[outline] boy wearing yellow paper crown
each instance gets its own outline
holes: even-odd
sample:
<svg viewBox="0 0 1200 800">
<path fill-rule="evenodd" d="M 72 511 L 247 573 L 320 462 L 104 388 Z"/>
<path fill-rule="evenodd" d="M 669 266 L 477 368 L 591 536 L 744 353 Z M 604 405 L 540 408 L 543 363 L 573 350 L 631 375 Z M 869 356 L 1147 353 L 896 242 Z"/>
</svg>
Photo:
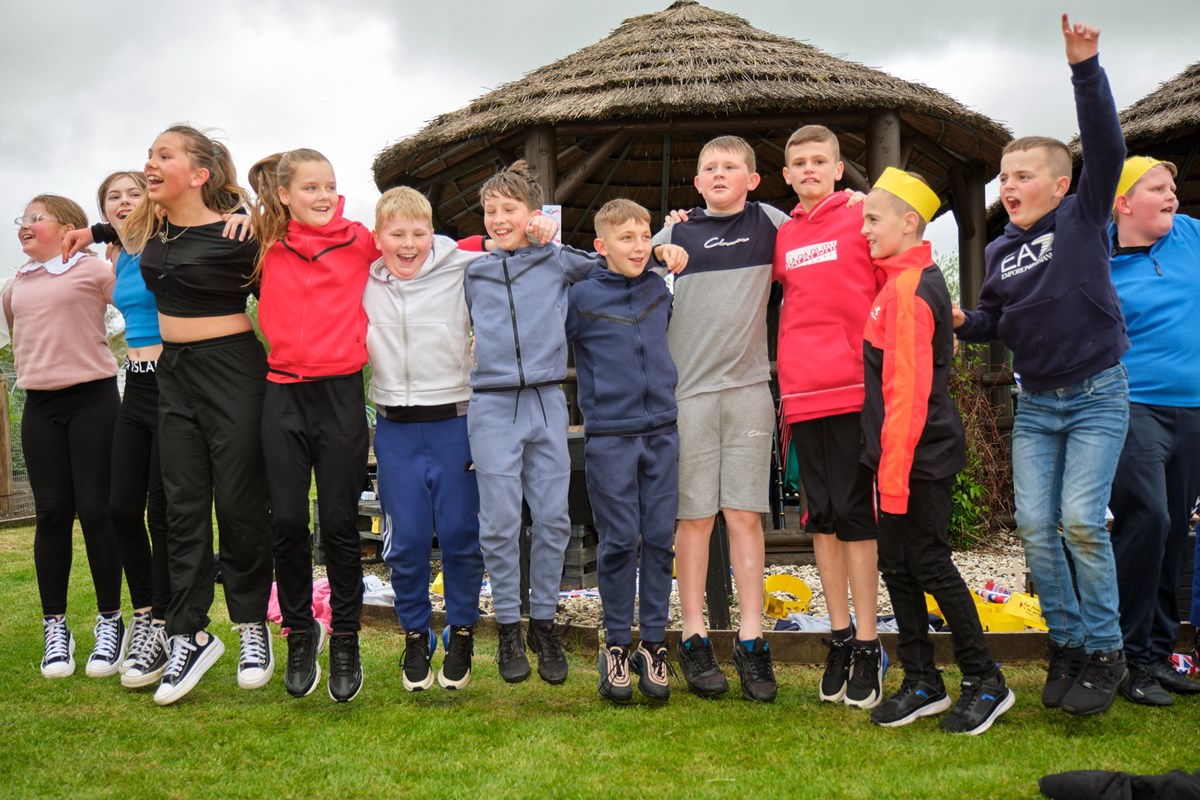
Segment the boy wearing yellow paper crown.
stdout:
<svg viewBox="0 0 1200 800">
<path fill-rule="evenodd" d="M 887 282 L 875 300 L 864 331 L 864 371 L 866 395 L 861 418 L 864 443 L 862 462 L 875 472 L 879 498 L 878 553 L 880 571 L 890 594 L 899 632 L 897 655 L 906 674 L 899 691 L 872 711 L 871 721 L 890 728 L 949 710 L 951 703 L 933 657 L 933 646 L 929 639 L 925 591 L 936 599 L 952 631 L 955 658 L 963 674 L 961 697 L 939 726 L 946 733 L 980 734 L 1013 705 L 1015 699 L 988 650 L 970 592 L 953 563 L 947 534 L 955 475 L 965 464 L 965 440 L 961 419 L 947 386 L 954 341 L 950 296 L 941 272 L 932 259 L 930 243 L 921 240 L 925 227 L 940 207 L 940 199 L 919 177 L 888 167 L 865 200 L 863 230 L 874 264 L 887 274 Z"/>
</svg>

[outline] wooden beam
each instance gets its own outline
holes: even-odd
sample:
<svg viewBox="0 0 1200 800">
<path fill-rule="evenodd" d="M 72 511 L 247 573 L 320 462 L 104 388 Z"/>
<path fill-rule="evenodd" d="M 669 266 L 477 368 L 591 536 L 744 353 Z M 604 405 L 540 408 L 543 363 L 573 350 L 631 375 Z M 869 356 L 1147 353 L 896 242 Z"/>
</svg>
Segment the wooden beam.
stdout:
<svg viewBox="0 0 1200 800">
<path fill-rule="evenodd" d="M 671 151 L 671 134 L 663 134 L 663 151 L 661 175 L 661 190 L 660 201 L 661 219 L 660 224 L 664 225 L 670 211 L 669 207 Z"/>
<path fill-rule="evenodd" d="M 600 125 L 580 122 L 560 123 L 555 128 L 560 135 L 596 135 L 621 130 L 631 134 L 698 133 L 717 134 L 782 127 L 798 128 L 806 124 L 820 124 L 843 127 L 860 127 L 866 124 L 866 116 L 857 112 L 811 112 L 802 114 L 782 114 L 735 116 L 716 118 L 694 118 L 659 120 L 642 120 Z"/>
<path fill-rule="evenodd" d="M 553 195 L 555 203 L 562 204 L 568 200 L 585 180 L 593 174 L 596 169 L 629 135 L 624 131 L 615 131 L 593 148 L 580 163 L 567 174 L 563 178 Z"/>
<path fill-rule="evenodd" d="M 548 125 L 539 125 L 528 129 L 525 140 L 524 156 L 534 175 L 534 179 L 542 188 L 544 198 L 555 198 L 557 175 L 557 149 L 555 131 L 553 127 Z"/>
<path fill-rule="evenodd" d="M 974 239 L 976 232 L 974 215 L 970 213 L 971 199 L 966 184 L 962 168 L 954 168 L 949 174 L 951 185 L 953 204 L 953 210 L 958 224 L 960 241 Z"/>
<path fill-rule="evenodd" d="M 867 167 L 869 180 L 874 183 L 887 166 L 899 167 L 901 161 L 901 145 L 900 138 L 901 128 L 899 112 L 889 109 L 872 109 L 868 114 L 866 143 L 867 147 Z"/>
<path fill-rule="evenodd" d="M 902 132 L 901 141 L 901 149 L 899 167 L 901 169 L 907 170 L 915 145 L 914 139 L 910 136 L 905 136 Z"/>
<path fill-rule="evenodd" d="M 859 191 L 866 192 L 870 190 L 871 183 L 856 165 L 849 161 L 843 160 L 844 169 L 843 176 L 843 180 L 849 187 Z"/>
<path fill-rule="evenodd" d="M 952 172 L 952 181 L 956 174 L 962 182 L 962 188 L 954 187 L 954 212 L 959 222 L 959 237 L 960 305 L 965 308 L 976 309 L 984 276 L 984 251 L 986 244 L 986 230 L 985 181 L 978 169 L 963 169 Z"/>
</svg>

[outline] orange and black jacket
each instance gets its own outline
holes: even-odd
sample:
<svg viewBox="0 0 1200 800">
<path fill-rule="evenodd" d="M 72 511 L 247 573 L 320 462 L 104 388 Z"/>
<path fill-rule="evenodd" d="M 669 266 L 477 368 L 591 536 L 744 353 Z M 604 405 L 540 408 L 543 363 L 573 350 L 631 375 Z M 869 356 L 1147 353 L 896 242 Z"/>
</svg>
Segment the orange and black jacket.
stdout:
<svg viewBox="0 0 1200 800">
<path fill-rule="evenodd" d="M 887 273 L 887 282 L 874 301 L 864 332 L 864 372 L 866 396 L 861 418 L 864 437 L 862 462 L 876 472 L 881 512 L 904 515 L 907 511 L 910 478 L 933 480 L 954 476 L 965 464 L 965 443 L 961 418 L 947 387 L 953 352 L 953 332 L 950 297 L 943 275 L 932 259 L 928 241 L 897 255 L 874 263 Z"/>
</svg>

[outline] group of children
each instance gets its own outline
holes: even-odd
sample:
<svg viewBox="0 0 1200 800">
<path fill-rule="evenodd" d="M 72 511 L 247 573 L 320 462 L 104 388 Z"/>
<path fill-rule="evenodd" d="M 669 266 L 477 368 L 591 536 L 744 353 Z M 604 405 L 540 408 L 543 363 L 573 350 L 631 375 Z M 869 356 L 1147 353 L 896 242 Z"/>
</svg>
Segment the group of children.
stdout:
<svg viewBox="0 0 1200 800">
<path fill-rule="evenodd" d="M 584 421 L 586 480 L 597 536 L 605 644 L 598 658 L 599 694 L 628 703 L 637 688 L 650 700 L 668 699 L 673 669 L 665 642 L 673 569 L 677 574 L 684 626 L 677 654 L 681 673 L 692 693 L 716 697 L 729 689 L 708 637 L 702 612 L 710 535 L 718 511 L 729 528 L 731 560 L 742 615 L 731 657 L 744 697 L 770 703 L 777 694 L 771 651 L 762 633 L 764 541 L 771 448 L 777 418 L 768 381 L 766 309 L 772 278 L 785 287 L 779 338 L 781 412 L 785 435 L 796 445 L 832 632 L 819 698 L 871 710 L 871 720 L 896 727 L 952 708 L 933 657 L 924 594 L 933 594 L 950 625 L 963 678 L 959 699 L 940 727 L 954 733 L 980 734 L 1014 704 L 1014 695 L 991 657 L 967 586 L 951 562 L 948 526 L 954 477 L 966 462 L 963 425 L 946 386 L 957 334 L 966 341 L 1002 340 L 1012 349 L 1021 387 L 1013 447 L 1017 522 L 1050 629 L 1050 667 L 1042 702 L 1080 715 L 1102 712 L 1119 689 L 1131 690 L 1113 587 L 1115 563 L 1103 524 L 1129 416 L 1126 367 L 1119 361 L 1129 344 L 1111 279 L 1105 230 L 1117 196 L 1118 228 L 1144 176 L 1161 180 L 1157 161 L 1118 186 L 1124 150 L 1107 81 L 1096 59 L 1098 30 L 1062 20 L 1087 158 L 1075 196 L 1065 197 L 1071 170 L 1065 146 L 1040 137 L 1017 140 L 1005 150 L 1001 165 L 1001 198 L 1011 219 L 1005 235 L 987 249 L 987 275 L 977 312 L 954 306 L 922 232 L 941 206 L 937 194 L 919 176 L 887 168 L 866 197 L 834 191 L 843 169 L 836 135 L 820 125 L 798 129 L 786 143 L 783 174 L 799 204 L 789 215 L 747 198 L 759 182 L 753 148 L 737 136 L 713 139 L 700 151 L 695 186 L 704 202 L 652 237 L 649 211 L 628 200 L 611 200 L 595 214 L 595 254 L 554 244 L 539 185 L 521 161 L 487 181 L 480 190 L 487 237 L 459 242 L 435 234 L 425 197 L 406 187 L 389 190 L 379 200 L 373 232 L 343 217 L 332 165 L 319 152 L 293 149 L 257 163 L 251 171 L 257 256 L 238 291 L 223 273 L 218 310 L 253 283 L 259 290 L 259 322 L 270 347 L 257 398 L 163 401 L 163 426 L 173 413 L 203 417 L 233 410 L 231 404 L 255 409 L 287 645 L 287 692 L 303 697 L 321 678 L 317 656 L 330 639 L 329 694 L 350 701 L 363 685 L 357 635 L 363 601 L 356 514 L 368 448 L 361 370 L 373 367 L 368 396 L 378 411 L 375 444 L 385 552 L 404 636 L 402 684 L 407 691 L 429 689 L 439 637 L 447 650 L 435 680 L 448 690 L 468 685 L 485 568 L 490 578 L 498 629 L 498 670 L 505 682 L 525 681 L 532 674 L 526 650 L 536 653 L 538 677 L 552 685 L 566 681 L 568 668 L 554 625 L 569 525 L 566 405 L 567 347 L 573 345 Z M 158 650 L 140 643 L 138 686 L 160 678 L 159 703 L 185 696 L 221 654 L 204 630 L 212 582 L 202 560 L 190 572 L 177 562 L 175 529 L 185 519 L 170 510 L 171 602 Z M 333 606 L 332 636 L 313 617 L 307 498 L 314 470 Z M 226 593 L 261 573 L 262 533 L 228 531 L 217 492 Z M 880 572 L 891 596 L 904 675 L 899 691 L 885 699 L 882 680 L 886 661 L 875 627 Z M 246 688 L 265 684 L 274 670 L 269 638 L 250 636 L 262 624 L 256 608 L 229 601 L 241 624 Z M 216 340 L 164 324 L 182 343 L 165 347 L 172 371 L 188 366 L 200 383 L 211 342 L 242 336 L 238 326 L 215 329 Z M 215 307 L 188 292 L 206 281 L 152 286 L 161 314 L 195 319 Z M 432 538 L 436 535 L 443 561 L 447 630 L 432 631 L 428 584 Z M 532 520 L 527 631 L 521 631 L 522 501 Z M 171 244 L 174 205 L 157 199 L 166 212 L 140 244 Z M 186 472 L 164 470 L 168 510 L 184 501 Z M 193 256 L 161 274 L 232 266 Z M 49 674 L 67 674 L 58 638 Z M 1164 659 L 1147 644 L 1145 674 Z"/>
</svg>

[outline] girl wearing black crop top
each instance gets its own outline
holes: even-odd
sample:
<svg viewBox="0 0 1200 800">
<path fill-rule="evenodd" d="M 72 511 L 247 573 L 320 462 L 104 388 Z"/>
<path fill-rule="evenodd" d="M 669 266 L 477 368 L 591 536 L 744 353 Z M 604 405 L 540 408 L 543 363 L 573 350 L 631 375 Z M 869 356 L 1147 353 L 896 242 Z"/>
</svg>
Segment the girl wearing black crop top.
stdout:
<svg viewBox="0 0 1200 800">
<path fill-rule="evenodd" d="M 141 274 L 157 302 L 163 347 L 156 374 L 160 391 L 159 444 L 169 524 L 168 545 L 172 595 L 165 619 L 171 654 L 154 700 L 164 706 L 185 696 L 225 651 L 222 641 L 207 631 L 216 571 L 213 555 L 212 511 L 214 500 L 219 531 L 219 559 L 229 615 L 240 634 L 239 687 L 251 689 L 266 685 L 274 670 L 270 636 L 265 623 L 272 573 L 270 521 L 260 437 L 262 402 L 267 364 L 245 307 L 258 244 L 224 238 L 222 216 L 246 205 L 246 197 L 236 182 L 236 170 L 226 147 L 190 126 L 176 125 L 161 133 L 151 146 L 145 168 L 148 194 L 125 221 L 124 242 L 132 252 L 140 251 Z"/>
</svg>

